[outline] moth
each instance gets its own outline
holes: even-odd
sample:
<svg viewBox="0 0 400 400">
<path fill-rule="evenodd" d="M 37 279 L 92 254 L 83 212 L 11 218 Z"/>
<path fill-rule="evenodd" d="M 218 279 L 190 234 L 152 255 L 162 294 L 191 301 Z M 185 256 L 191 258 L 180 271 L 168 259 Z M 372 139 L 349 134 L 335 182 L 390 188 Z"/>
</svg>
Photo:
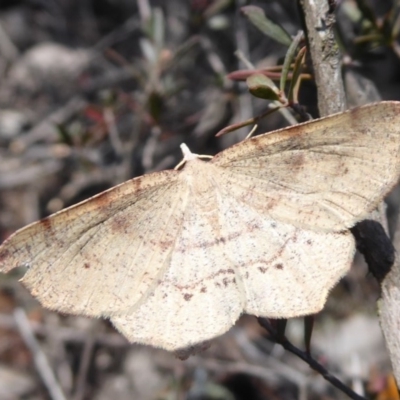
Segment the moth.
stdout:
<svg viewBox="0 0 400 400">
<path fill-rule="evenodd" d="M 0 271 L 5 273 L 19 266 L 29 267 L 22 282 L 45 307 L 66 313 L 109 318 L 119 331 L 132 342 L 143 343 L 173 351 L 193 346 L 223 334 L 232 327 L 242 313 L 271 318 L 288 318 L 316 313 L 322 309 L 329 291 L 350 268 L 355 248 L 354 240 L 348 229 L 368 215 L 396 183 L 400 173 L 400 102 L 381 102 L 251 138 L 233 146 L 206 161 L 183 145 L 184 159 L 182 168 L 154 173 L 135 178 L 19 230 L 9 237 L 0 248 Z"/>
</svg>

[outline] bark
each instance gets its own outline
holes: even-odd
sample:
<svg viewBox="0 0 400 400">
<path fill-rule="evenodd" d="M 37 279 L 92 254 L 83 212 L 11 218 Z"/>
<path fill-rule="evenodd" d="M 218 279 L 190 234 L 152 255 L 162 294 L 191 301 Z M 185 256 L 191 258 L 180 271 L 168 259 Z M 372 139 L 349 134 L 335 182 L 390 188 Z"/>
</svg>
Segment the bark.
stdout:
<svg viewBox="0 0 400 400">
<path fill-rule="evenodd" d="M 341 72 L 341 60 L 339 50 L 334 37 L 334 29 L 335 17 L 332 9 L 329 8 L 328 0 L 300 0 L 304 16 L 304 20 L 306 27 L 306 35 L 313 66 L 318 96 L 318 106 L 321 117 L 346 110 L 346 101 L 344 87 Z"/>
</svg>

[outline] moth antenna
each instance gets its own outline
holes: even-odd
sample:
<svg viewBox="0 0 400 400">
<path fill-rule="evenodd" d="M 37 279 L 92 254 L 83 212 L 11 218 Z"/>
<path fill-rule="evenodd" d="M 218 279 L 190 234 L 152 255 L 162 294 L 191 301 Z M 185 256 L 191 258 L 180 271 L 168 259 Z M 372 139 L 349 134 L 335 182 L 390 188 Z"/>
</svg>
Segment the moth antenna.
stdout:
<svg viewBox="0 0 400 400">
<path fill-rule="evenodd" d="M 177 170 L 181 168 L 187 161 L 191 161 L 197 159 L 212 159 L 213 157 L 214 156 L 206 155 L 199 155 L 191 152 L 187 145 L 183 142 L 180 146 L 183 154 L 183 160 L 173 169 Z"/>
</svg>

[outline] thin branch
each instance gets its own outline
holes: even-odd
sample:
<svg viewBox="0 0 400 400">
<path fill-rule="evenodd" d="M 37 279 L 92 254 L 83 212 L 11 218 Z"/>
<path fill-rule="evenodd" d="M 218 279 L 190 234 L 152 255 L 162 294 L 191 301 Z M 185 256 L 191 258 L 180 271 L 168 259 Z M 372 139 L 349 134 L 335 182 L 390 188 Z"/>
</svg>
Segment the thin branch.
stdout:
<svg viewBox="0 0 400 400">
<path fill-rule="evenodd" d="M 262 327 L 266 329 L 271 336 L 270 339 L 279 344 L 286 350 L 295 355 L 301 359 L 305 362 L 314 370 L 319 373 L 322 377 L 344 393 L 348 395 L 351 399 L 358 400 L 366 400 L 366 398 L 357 394 L 349 387 L 332 374 L 324 367 L 313 358 L 311 357 L 310 353 L 301 350 L 288 341 L 286 337 L 279 334 L 277 332 L 272 326 L 268 320 L 264 318 L 258 318 L 258 321 Z"/>
<path fill-rule="evenodd" d="M 29 321 L 25 313 L 21 308 L 17 308 L 14 312 L 14 317 L 19 331 L 26 345 L 32 353 L 33 359 L 39 374 L 50 395 L 52 400 L 66 400 L 66 399 L 46 357 L 34 335 Z"/>
<path fill-rule="evenodd" d="M 218 137 L 241 128 L 249 125 L 256 124 L 263 118 L 276 111 L 282 107 L 284 107 L 284 105 L 280 105 L 282 106 L 276 106 L 268 110 L 257 116 L 248 119 L 228 126 L 219 131 L 215 136 Z"/>
<path fill-rule="evenodd" d="M 327 0 L 300 0 L 301 5 L 303 10 L 306 27 L 306 35 L 311 56 L 317 89 L 318 95 L 318 107 L 321 117 L 346 110 L 346 100 L 341 71 L 341 60 L 338 46 L 335 40 L 334 31 L 335 16 L 332 9 L 330 9 Z"/>
<path fill-rule="evenodd" d="M 82 344 L 86 342 L 87 338 L 87 332 L 85 331 L 63 326 L 49 328 L 47 325 L 32 321 L 28 321 L 31 329 L 34 334 L 46 337 L 49 336 L 55 336 L 58 341 Z M 114 348 L 124 348 L 129 346 L 129 342 L 118 333 L 106 333 L 98 332 L 95 336 L 96 345 Z M 0 313 L 0 328 L 5 329 L 19 329 L 15 318 L 7 314 Z"/>
<path fill-rule="evenodd" d="M 85 342 L 81 359 L 79 369 L 76 387 L 75 393 L 73 399 L 76 400 L 80 400 L 84 399 L 85 395 L 85 390 L 87 378 L 88 370 L 89 372 L 90 362 L 93 354 L 95 342 L 95 338 L 93 336 L 89 336 Z"/>
<path fill-rule="evenodd" d="M 381 285 L 381 298 L 378 302 L 378 309 L 381 326 L 391 361 L 394 375 L 396 379 L 398 386 L 400 386 L 400 314 L 399 310 L 400 298 L 400 259 L 399 255 L 400 249 L 400 218 L 398 218 L 394 239 L 395 255 L 394 263 L 390 271 L 384 279 Z"/>
</svg>

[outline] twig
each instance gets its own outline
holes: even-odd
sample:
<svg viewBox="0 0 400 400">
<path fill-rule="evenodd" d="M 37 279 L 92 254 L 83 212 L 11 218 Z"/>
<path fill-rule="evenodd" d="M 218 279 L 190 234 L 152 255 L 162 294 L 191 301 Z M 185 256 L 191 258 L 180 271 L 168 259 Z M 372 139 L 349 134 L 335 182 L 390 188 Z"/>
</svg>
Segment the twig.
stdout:
<svg viewBox="0 0 400 400">
<path fill-rule="evenodd" d="M 243 64 L 247 69 L 254 69 L 254 66 L 248 61 L 249 57 L 249 47 L 247 31 L 247 26 L 245 22 L 239 13 L 238 13 L 235 20 L 235 37 L 237 49 L 238 49 L 235 54 L 241 62 L 238 66 L 241 68 Z M 250 97 L 246 94 L 240 94 L 238 98 L 239 110 L 238 108 L 239 120 L 249 119 L 253 115 L 254 115 L 252 102 Z M 248 133 L 243 131 L 238 131 L 233 138 L 229 139 L 235 142 L 243 139 Z M 246 2 L 243 0 L 236 0 L 236 4 L 237 8 L 244 6 Z"/>
<path fill-rule="evenodd" d="M 88 102 L 80 96 L 74 96 L 66 104 L 59 108 L 49 115 L 47 116 L 30 130 L 24 134 L 23 138 L 17 140 L 11 145 L 14 150 L 22 151 L 29 147 L 31 144 L 44 139 L 47 142 L 55 142 L 58 136 L 55 126 L 67 122 L 85 107 Z"/>
<path fill-rule="evenodd" d="M 248 119 L 228 126 L 220 130 L 215 136 L 218 137 L 230 132 L 234 131 L 240 128 L 253 124 L 257 124 L 261 119 L 278 110 L 282 107 L 285 107 L 282 105 L 278 106 L 271 106 L 274 108 L 269 109 L 261 114 L 257 116 Z"/>
<path fill-rule="evenodd" d="M 50 395 L 52 400 L 67 400 L 59 384 L 56 379 L 47 359 L 38 342 L 35 337 L 28 319 L 25 313 L 21 308 L 17 308 L 14 312 L 14 317 L 19 331 L 25 343 L 33 355 L 33 359 L 39 374 Z"/>
<path fill-rule="evenodd" d="M 76 387 L 75 394 L 73 398 L 75 400 L 81 400 L 85 397 L 85 392 L 86 380 L 90 364 L 91 356 L 92 356 L 95 343 L 95 340 L 91 334 L 85 342 L 82 356 L 80 362 Z"/>
<path fill-rule="evenodd" d="M 22 165 L 15 169 L 11 169 L 6 173 L 1 173 L 0 178 L 0 189 L 8 189 L 31 184 L 32 182 L 36 182 L 44 177 L 50 176 L 55 174 L 62 169 L 62 163 L 58 160 L 50 159 L 36 165 L 33 163 Z"/>
<path fill-rule="evenodd" d="M 209 66 L 211 67 L 215 74 L 223 79 L 223 83 L 225 88 L 230 88 L 233 86 L 231 81 L 227 77 L 227 72 L 225 68 L 224 64 L 221 58 L 215 50 L 211 41 L 207 38 L 199 38 L 199 42 L 206 55 Z"/>
<path fill-rule="evenodd" d="M 1 24 L 0 25 L 0 52 L 5 59 L 9 62 L 13 61 L 18 57 L 19 53 L 18 49 L 14 44 L 6 32 L 3 28 Z"/>
<path fill-rule="evenodd" d="M 102 50 L 112 46 L 119 42 L 119 41 L 126 40 L 126 38 L 136 30 L 140 30 L 140 24 L 137 20 L 136 15 L 126 20 L 122 25 L 118 25 L 118 27 L 101 38 L 93 47 L 94 50 L 102 51 Z"/>
<path fill-rule="evenodd" d="M 393 370 L 398 386 L 400 386 L 400 314 L 399 310 L 400 298 L 400 260 L 399 256 L 400 248 L 400 219 L 398 218 L 394 237 L 395 257 L 394 263 L 390 271 L 383 280 L 381 287 L 382 291 L 381 298 L 378 302 L 378 307 L 381 327 L 384 334 L 386 344 L 392 364 Z"/>
<path fill-rule="evenodd" d="M 87 336 L 87 332 L 75 328 L 61 327 L 51 327 L 51 333 L 48 326 L 32 321 L 27 321 L 30 325 L 30 330 L 37 335 L 46 336 L 55 336 L 59 342 L 60 341 L 71 343 L 85 343 Z M 96 343 L 97 345 L 116 348 L 123 348 L 129 345 L 126 339 L 124 339 L 119 333 L 97 333 L 95 337 Z M 15 318 L 7 314 L 0 313 L 0 327 L 7 329 L 18 329 L 18 327 Z"/>
<path fill-rule="evenodd" d="M 106 107 L 103 112 L 104 119 L 109 133 L 110 142 L 116 154 L 121 158 L 123 154 L 123 144 L 120 138 L 120 135 L 117 126 L 113 109 L 110 107 Z"/>
<path fill-rule="evenodd" d="M 137 1 L 138 7 L 138 9 L 142 22 L 147 22 L 151 17 L 151 8 L 148 0 L 139 0 Z"/>
<path fill-rule="evenodd" d="M 261 69 L 247 70 L 240 70 L 234 71 L 228 74 L 226 78 L 237 81 L 244 81 L 250 76 L 257 73 L 262 74 L 274 80 L 279 81 L 281 77 L 282 73 L 281 71 L 277 72 L 271 71 L 272 67 L 270 68 Z M 302 73 L 301 76 L 302 80 L 310 80 L 313 78 L 311 74 L 307 73 Z M 293 77 L 293 73 L 289 72 L 287 76 L 287 80 L 291 80 Z"/>
<path fill-rule="evenodd" d="M 278 376 L 283 378 L 302 388 L 307 387 L 310 382 L 310 377 L 308 376 L 297 368 L 291 366 L 287 363 L 281 361 L 277 357 L 267 353 L 252 341 L 243 330 L 234 328 L 230 333 L 234 338 L 239 348 L 246 358 L 252 365 L 257 364 L 266 368 L 270 368 L 274 370 Z"/>
<path fill-rule="evenodd" d="M 336 43 L 334 33 L 334 27 L 335 19 L 333 11 L 329 9 L 329 5 L 327 0 L 300 0 L 304 14 L 306 26 L 305 31 L 311 56 L 317 88 L 318 96 L 318 108 L 321 116 L 329 115 L 346 109 L 346 101 L 340 66 L 341 64 L 339 49 Z"/>
<path fill-rule="evenodd" d="M 285 336 L 279 335 L 277 333 L 268 320 L 264 318 L 258 318 L 259 323 L 263 327 L 268 331 L 271 336 L 271 340 L 275 342 L 280 344 L 286 350 L 295 355 L 301 359 L 309 365 L 312 369 L 316 371 L 326 380 L 346 394 L 352 399 L 357 400 L 366 400 L 366 398 L 357 394 L 350 388 L 337 378 L 334 376 L 324 367 L 313 358 L 312 358 L 310 354 L 301 350 L 292 344 Z"/>
</svg>

